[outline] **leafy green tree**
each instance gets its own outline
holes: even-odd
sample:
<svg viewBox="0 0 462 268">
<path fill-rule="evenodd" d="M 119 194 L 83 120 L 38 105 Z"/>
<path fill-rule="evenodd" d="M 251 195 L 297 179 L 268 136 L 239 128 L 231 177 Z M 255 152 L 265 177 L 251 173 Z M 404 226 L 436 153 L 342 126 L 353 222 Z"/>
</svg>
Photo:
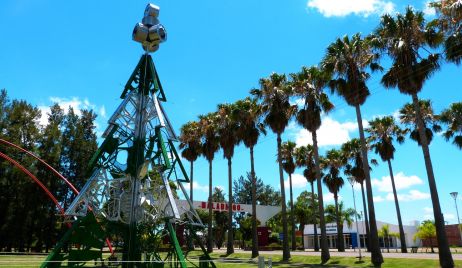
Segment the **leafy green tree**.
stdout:
<svg viewBox="0 0 462 268">
<path fill-rule="evenodd" d="M 208 114 L 199 116 L 200 122 L 199 120 L 200 127 L 202 131 L 202 155 L 205 157 L 209 164 L 209 196 L 208 201 L 210 205 L 212 202 L 212 164 L 215 154 L 219 149 L 218 123 L 219 115 L 216 113 L 210 113 Z M 209 214 L 207 238 L 207 252 L 213 252 L 213 243 L 212 222 L 213 212 L 211 204 L 209 207 Z"/>
<path fill-rule="evenodd" d="M 339 227 L 344 225 L 341 221 L 341 218 L 338 201 L 338 195 L 340 188 L 344 185 L 344 181 L 340 174 L 341 170 L 346 163 L 346 159 L 340 150 L 332 149 L 326 152 L 326 157 L 322 159 L 323 166 L 327 173 L 324 176 L 323 181 L 329 190 L 334 196 L 335 208 L 337 214 L 336 221 L 338 227 L 337 234 L 337 243 L 338 251 L 341 252 L 345 251 L 345 248 L 343 236 L 343 229 Z"/>
<path fill-rule="evenodd" d="M 391 116 L 385 116 L 387 117 L 377 118 L 369 122 L 370 126 L 366 131 L 370 134 L 370 139 L 372 144 L 371 147 L 381 157 L 382 161 L 387 162 L 389 170 L 394 198 L 400 234 L 401 250 L 402 253 L 407 253 L 407 249 L 405 235 L 401 217 L 401 215 L 397 193 L 395 185 L 395 181 L 391 161 L 394 157 L 394 153 L 396 150 L 393 144 L 395 140 L 399 143 L 403 143 L 405 139 L 406 131 L 402 130 L 395 122 L 394 118 Z"/>
<path fill-rule="evenodd" d="M 41 208 L 37 206 L 31 208 L 29 204 L 35 204 L 44 203 L 45 196 L 27 176 L 15 167 L 7 166 L 1 176 L 6 178 L 5 183 L 7 187 L 5 193 L 7 197 L 7 204 L 1 204 L 6 206 L 4 221 L 0 229 L 4 230 L 1 240 L 6 240 L 7 251 L 11 251 L 13 247 L 18 251 L 23 252 L 30 249 L 33 240 L 37 239 L 39 230 L 35 229 L 35 224 L 42 224 L 36 220 L 40 215 Z M 5 115 L 5 127 L 2 134 L 11 142 L 16 144 L 30 151 L 36 151 L 37 141 L 40 136 L 40 131 L 38 127 L 38 121 L 41 115 L 40 110 L 23 100 L 13 100 L 10 104 L 6 106 Z M 35 161 L 23 154 L 11 149 L 5 149 L 3 152 L 23 165 L 33 173 L 36 173 Z"/>
<path fill-rule="evenodd" d="M 283 171 L 282 163 L 281 146 L 282 143 L 281 136 L 289 122 L 297 107 L 290 104 L 289 99 L 292 94 L 291 89 L 287 84 L 286 76 L 282 74 L 272 73 L 269 78 L 264 78 L 260 79 L 260 89 L 251 90 L 251 94 L 260 100 L 262 109 L 264 116 L 264 122 L 277 136 L 277 142 L 280 184 L 281 188 L 282 206 L 282 220 L 284 237 L 283 238 L 283 260 L 286 261 L 290 259 L 290 253 L 288 241 L 287 215 Z"/>
<path fill-rule="evenodd" d="M 330 83 L 331 89 L 345 99 L 348 105 L 355 107 L 361 145 L 363 164 L 363 168 L 365 177 L 369 216 L 370 232 L 370 246 L 372 263 L 378 267 L 384 261 L 380 250 L 378 237 L 372 188 L 369 167 L 369 163 L 366 143 L 360 106 L 364 104 L 370 94 L 369 90 L 366 83 L 370 76 L 366 69 L 374 71 L 382 69 L 378 62 L 379 54 L 373 52 L 370 42 L 361 38 L 361 34 L 355 34 L 350 39 L 347 35 L 342 38 L 338 38 L 335 42 L 328 46 L 326 55 L 323 60 L 323 65 L 326 70 L 334 73 L 335 77 Z"/>
<path fill-rule="evenodd" d="M 60 158 L 62 150 L 62 130 L 64 119 L 64 112 L 58 104 L 55 104 L 50 107 L 50 111 L 47 124 L 44 128 L 41 136 L 39 140 L 38 152 L 42 159 L 51 166 L 56 168 L 60 166 Z M 51 206 L 43 206 L 43 212 L 44 228 L 39 241 L 44 241 L 46 253 L 50 249 L 58 238 L 58 233 L 55 227 L 58 220 L 56 216 L 57 212 L 55 207 Z M 61 199 L 63 194 L 61 189 L 65 187 L 62 182 L 42 166 L 42 167 L 38 169 L 38 176 L 51 192 L 54 193 L 57 198 Z M 47 200 L 42 202 L 44 203 L 50 202 Z"/>
<path fill-rule="evenodd" d="M 317 181 L 318 201 L 320 214 L 321 244 L 322 251 L 321 258 L 323 263 L 327 262 L 330 257 L 327 239 L 324 215 L 324 209 L 320 167 L 317 135 L 317 131 L 321 125 L 321 113 L 329 113 L 334 107 L 323 90 L 327 85 L 332 75 L 327 71 L 315 66 L 311 67 L 302 67 L 302 69 L 299 73 L 291 74 L 293 91 L 295 96 L 302 98 L 304 102 L 303 108 L 299 109 L 296 116 L 296 121 L 311 133 L 313 142 L 314 169 Z"/>
<path fill-rule="evenodd" d="M 317 202 L 318 198 L 313 192 L 303 191 L 297 198 L 294 207 L 295 217 L 300 226 L 299 228 L 302 234 L 304 233 L 304 229 L 306 224 L 310 223 L 314 224 L 314 228 L 316 231 L 316 226 L 318 215 L 316 207 L 318 206 Z M 315 245 L 317 245 L 317 235 L 314 236 Z"/>
<path fill-rule="evenodd" d="M 228 226 L 228 216 L 227 212 L 215 212 L 214 215 L 214 220 L 213 227 L 214 225 L 215 242 L 219 250 L 222 247 L 225 237 L 226 232 L 229 232 L 232 228 L 232 224 Z M 213 202 L 225 202 L 225 196 L 222 189 L 221 189 L 215 186 L 212 198 Z"/>
<path fill-rule="evenodd" d="M 264 126 L 261 121 L 263 112 L 262 108 L 255 99 L 247 97 L 245 99 L 236 101 L 234 105 L 233 117 L 235 121 L 237 121 L 239 126 L 237 134 L 239 138 L 250 151 L 250 161 L 251 169 L 250 173 L 252 184 L 250 185 L 252 201 L 252 211 L 253 223 L 252 228 L 253 232 L 252 241 L 252 257 L 258 256 L 258 246 L 256 218 L 257 189 L 256 188 L 257 182 L 254 165 L 254 146 L 257 144 L 260 134 L 267 135 Z"/>
<path fill-rule="evenodd" d="M 184 158 L 190 162 L 190 198 L 193 202 L 193 186 L 194 178 L 194 163 L 197 159 L 201 153 L 202 146 L 200 124 L 196 121 L 190 121 L 183 125 L 180 129 L 180 134 L 179 138 L 180 142 L 179 148 L 182 150 L 181 154 Z"/>
<path fill-rule="evenodd" d="M 256 202 L 258 205 L 271 206 L 277 206 L 281 205 L 281 199 L 280 192 L 276 191 L 271 185 L 265 185 L 262 179 L 256 176 L 256 184 L 255 182 L 256 190 Z M 248 190 L 252 184 L 252 175 L 248 172 L 246 176 L 247 177 L 241 176 L 233 181 L 233 188 L 234 196 L 233 194 L 234 203 L 249 204 L 253 201 L 251 196 L 249 196 Z"/>
<path fill-rule="evenodd" d="M 296 235 L 295 233 L 296 229 L 295 225 L 294 206 L 293 198 L 292 179 L 292 174 L 294 173 L 295 169 L 294 152 L 296 145 L 293 141 L 287 141 L 282 144 L 281 149 L 281 155 L 282 165 L 285 172 L 289 174 L 289 188 L 290 198 L 289 202 L 290 206 L 291 228 L 292 229 L 291 236 L 292 246 L 292 250 L 296 250 Z"/>
<path fill-rule="evenodd" d="M 428 239 L 430 243 L 431 251 L 433 253 L 435 252 L 433 246 L 433 240 L 437 237 L 437 233 L 435 224 L 433 221 L 427 220 L 422 222 L 420 226 L 418 227 L 417 232 L 414 237 L 414 241 L 417 237 L 418 238 L 422 240 L 426 240 Z"/>
<path fill-rule="evenodd" d="M 399 13 L 394 17 L 387 14 L 382 17 L 379 27 L 376 29 L 375 34 L 378 38 L 377 46 L 381 49 L 387 52 L 392 61 L 392 66 L 383 76 L 381 82 L 387 88 L 393 88 L 397 87 L 401 93 L 412 97 L 412 103 L 414 107 L 419 138 L 424 158 L 430 189 L 437 235 L 440 265 L 443 267 L 453 267 L 454 265 L 445 231 L 444 222 L 444 218 L 441 210 L 433 167 L 431 159 L 424 118 L 418 96 L 422 89 L 424 84 L 439 67 L 440 54 L 436 53 L 429 53 L 425 56 L 423 53 L 439 46 L 443 40 L 443 35 L 439 32 L 431 25 L 427 25 L 423 13 L 415 10 L 409 6 L 403 14 Z"/>
<path fill-rule="evenodd" d="M 452 143 L 462 150 L 462 102 L 458 102 L 456 103 L 452 103 L 449 108 L 443 110 L 440 116 L 441 122 L 447 125 L 447 129 L 443 134 L 446 140 L 453 139 Z"/>
<path fill-rule="evenodd" d="M 306 167 L 303 171 L 304 176 L 311 185 L 311 196 L 312 198 L 311 203 L 312 205 L 316 204 L 315 199 L 314 187 L 314 183 L 316 180 L 316 176 L 314 154 L 314 147 L 310 145 L 305 146 L 301 146 L 296 148 L 294 153 L 296 165 L 299 167 Z M 314 247 L 315 251 L 319 251 L 317 228 L 316 226 L 317 222 L 316 215 L 318 215 L 316 207 L 311 207 L 313 217 L 310 222 L 314 224 Z M 304 226 L 301 227 L 304 228 Z"/>
</svg>

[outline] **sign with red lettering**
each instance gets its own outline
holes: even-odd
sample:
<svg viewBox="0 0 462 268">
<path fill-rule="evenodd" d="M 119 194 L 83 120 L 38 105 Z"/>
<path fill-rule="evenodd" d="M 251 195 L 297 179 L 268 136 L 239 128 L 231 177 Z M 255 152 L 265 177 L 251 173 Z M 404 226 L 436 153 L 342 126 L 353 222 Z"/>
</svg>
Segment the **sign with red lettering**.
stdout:
<svg viewBox="0 0 462 268">
<path fill-rule="evenodd" d="M 212 210 L 215 211 L 228 211 L 229 206 L 228 203 L 212 202 Z M 235 212 L 241 212 L 245 210 L 241 207 L 241 204 L 232 204 L 232 211 Z M 203 209 L 209 209 L 209 203 L 207 202 L 201 202 L 200 208 Z"/>
</svg>

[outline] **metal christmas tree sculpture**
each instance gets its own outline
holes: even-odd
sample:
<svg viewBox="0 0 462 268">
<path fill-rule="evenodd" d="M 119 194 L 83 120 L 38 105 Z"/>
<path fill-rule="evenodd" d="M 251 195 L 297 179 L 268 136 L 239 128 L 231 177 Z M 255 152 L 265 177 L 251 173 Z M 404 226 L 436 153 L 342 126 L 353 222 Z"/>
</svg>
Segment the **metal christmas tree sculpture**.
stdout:
<svg viewBox="0 0 462 268">
<path fill-rule="evenodd" d="M 186 268 L 188 263 L 183 252 L 177 235 L 186 229 L 191 239 L 195 237 L 204 254 L 201 260 L 210 260 L 200 240 L 196 235 L 197 231 L 204 227 L 192 204 L 182 183 L 190 182 L 174 145 L 177 137 L 162 105 L 166 98 L 150 53 L 158 50 L 160 44 L 166 40 L 166 30 L 158 21 L 159 7 L 148 3 L 142 22 L 137 24 L 133 32 L 133 40 L 140 42 L 145 51 L 125 86 L 121 96 L 122 101 L 108 121 L 108 126 L 103 135 L 104 140 L 89 164 L 89 179 L 81 191 L 66 210 L 66 219 L 72 225 L 41 267 L 59 267 L 66 261 L 68 266 L 79 266 L 97 259 L 103 260 L 102 251 L 103 247 L 115 245 L 116 249 L 109 259 L 116 265 L 115 259 L 122 260 L 119 264 L 124 267 L 164 267 L 164 265 Z M 177 193 L 181 193 L 188 202 L 184 205 L 179 205 Z M 119 246 L 122 257 L 117 258 Z M 161 253 L 160 247 L 166 251 Z"/>
</svg>

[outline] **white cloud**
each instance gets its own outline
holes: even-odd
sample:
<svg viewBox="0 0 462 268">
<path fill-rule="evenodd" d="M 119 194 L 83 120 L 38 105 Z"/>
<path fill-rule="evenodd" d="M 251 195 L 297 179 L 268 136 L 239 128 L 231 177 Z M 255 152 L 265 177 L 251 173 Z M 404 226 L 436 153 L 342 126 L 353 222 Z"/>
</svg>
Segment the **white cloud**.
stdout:
<svg viewBox="0 0 462 268">
<path fill-rule="evenodd" d="M 336 145 L 340 145 L 350 140 L 350 133 L 357 130 L 357 122 L 347 122 L 341 123 L 335 120 L 328 116 L 324 116 L 322 120 L 322 124 L 320 128 L 317 132 L 318 142 L 318 147 Z M 296 132 L 294 134 L 297 146 L 304 146 L 308 144 L 312 144 L 312 136 L 310 132 L 305 129 L 296 126 L 291 129 Z"/>
<path fill-rule="evenodd" d="M 196 181 L 194 181 L 193 184 L 193 190 L 200 191 L 205 192 L 203 193 L 208 193 L 209 189 L 208 185 L 201 185 Z M 190 183 L 185 183 L 184 185 L 185 189 L 190 189 Z"/>
<path fill-rule="evenodd" d="M 394 175 L 396 190 L 406 189 L 414 185 L 418 185 L 423 184 L 423 182 L 419 177 L 414 175 L 410 176 L 406 176 L 403 172 L 400 172 Z M 372 179 L 372 186 L 373 186 L 377 187 L 380 192 L 392 192 L 392 189 L 391 180 L 390 176 L 385 176 L 380 179 Z"/>
<path fill-rule="evenodd" d="M 424 193 L 417 190 L 410 190 L 408 194 L 398 194 L 398 200 L 401 202 L 411 201 L 422 200 L 430 199 L 430 194 L 428 193 Z M 390 194 L 387 194 L 386 199 L 388 201 L 394 201 L 394 197 L 392 193 L 388 193 Z"/>
<path fill-rule="evenodd" d="M 303 98 L 298 98 L 294 100 L 290 100 L 291 105 L 296 105 L 300 107 L 303 107 L 305 103 L 305 99 Z"/>
<path fill-rule="evenodd" d="M 101 106 L 99 110 L 99 114 L 104 118 L 106 118 L 106 112 L 104 104 L 103 106 Z"/>
<path fill-rule="evenodd" d="M 106 117 L 106 111 L 104 105 L 100 107 L 90 102 L 87 98 L 81 99 L 78 97 L 65 98 L 57 97 L 49 97 L 50 105 L 57 103 L 63 109 L 65 114 L 67 114 L 69 110 L 69 107 L 72 107 L 75 113 L 80 116 L 83 109 L 89 110 L 93 110 L 93 111 L 98 113 L 98 115 L 104 118 Z M 41 110 L 41 117 L 38 123 L 43 126 L 47 125 L 48 121 L 48 113 L 50 113 L 50 109 L 49 106 L 41 105 L 37 107 Z"/>
<path fill-rule="evenodd" d="M 323 194 L 323 199 L 324 203 L 334 203 L 334 195 L 332 193 L 328 192 Z M 344 198 L 340 195 L 338 195 L 338 200 L 340 201 Z"/>
<path fill-rule="evenodd" d="M 395 10 L 395 5 L 392 1 L 376 0 L 308 0 L 307 7 L 311 9 L 315 9 L 319 12 L 326 17 L 333 17 L 331 16 L 343 17 L 352 14 L 367 17 L 373 14 L 378 14 L 391 13 Z"/>
<path fill-rule="evenodd" d="M 427 214 L 433 213 L 433 209 L 430 207 L 424 207 L 423 209 L 426 215 Z"/>
<path fill-rule="evenodd" d="M 306 179 L 303 175 L 295 173 L 293 174 L 292 175 L 292 185 L 293 189 L 301 189 L 306 188 L 308 183 Z M 285 189 L 285 190 L 289 190 L 289 179 L 288 176 L 284 183 Z"/>
<path fill-rule="evenodd" d="M 48 114 L 51 112 L 50 107 L 46 106 L 38 106 L 38 108 L 41 112 L 41 116 L 39 120 L 39 125 L 44 126 L 46 126 L 48 123 Z"/>
<path fill-rule="evenodd" d="M 374 203 L 376 203 L 385 201 L 385 199 L 381 196 L 374 196 L 373 199 Z"/>
<path fill-rule="evenodd" d="M 434 8 L 429 6 L 429 4 L 433 2 L 434 1 L 426 1 L 424 4 L 423 11 L 425 15 L 430 16 L 435 16 L 436 12 Z"/>
<path fill-rule="evenodd" d="M 434 218 L 433 209 L 429 207 L 425 207 L 423 208 L 424 212 L 424 215 L 422 216 L 423 220 L 434 220 Z M 451 213 L 443 213 L 444 219 L 444 220 L 449 222 L 450 221 L 456 222 L 457 218 L 456 215 L 455 215 Z"/>
</svg>

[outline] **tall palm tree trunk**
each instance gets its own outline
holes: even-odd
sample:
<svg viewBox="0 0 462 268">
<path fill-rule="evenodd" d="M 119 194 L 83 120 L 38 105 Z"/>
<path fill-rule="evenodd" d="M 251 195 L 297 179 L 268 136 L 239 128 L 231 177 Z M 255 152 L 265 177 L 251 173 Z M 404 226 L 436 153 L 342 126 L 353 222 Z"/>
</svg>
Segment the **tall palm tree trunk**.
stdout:
<svg viewBox="0 0 462 268">
<path fill-rule="evenodd" d="M 278 155 L 279 173 L 280 177 L 281 197 L 282 214 L 283 234 L 283 261 L 288 261 L 290 258 L 290 253 L 288 241 L 288 232 L 287 219 L 286 206 L 285 189 L 284 184 L 283 171 L 281 155 L 281 134 L 277 132 L 277 145 Z"/>
<path fill-rule="evenodd" d="M 370 240 L 371 242 L 370 235 L 369 222 L 368 217 L 367 206 L 366 197 L 365 199 L 364 183 L 361 183 L 361 187 L 363 203 L 364 216 L 365 222 L 366 235 L 367 239 L 366 243 L 365 243 L 367 251 L 370 252 Z"/>
<path fill-rule="evenodd" d="M 359 130 L 361 145 L 363 168 L 365 176 L 366 186 L 367 199 L 369 215 L 370 233 L 370 241 L 371 259 L 372 263 L 376 266 L 380 266 L 383 262 L 383 257 L 380 248 L 376 221 L 374 204 L 373 201 L 373 195 L 370 174 L 369 163 L 367 155 L 367 150 L 361 113 L 359 104 L 355 106 L 356 110 L 357 120 Z"/>
<path fill-rule="evenodd" d="M 227 250 L 227 254 L 229 255 L 233 253 L 234 253 L 233 243 L 234 241 L 233 237 L 232 218 L 233 214 L 232 209 L 233 200 L 232 187 L 232 159 L 228 157 L 228 181 L 229 191 L 228 212 L 228 227 Z"/>
<path fill-rule="evenodd" d="M 315 163 L 315 168 L 317 183 L 318 200 L 319 212 L 320 223 L 321 237 L 321 259 L 323 264 L 327 262 L 330 258 L 329 248 L 327 238 L 325 218 L 324 212 L 323 195 L 321 180 L 320 164 L 318 148 L 317 134 L 315 130 L 312 134 L 313 144 Z"/>
<path fill-rule="evenodd" d="M 195 162 L 191 161 L 190 162 L 190 199 L 192 203 L 193 201 L 193 163 Z"/>
<path fill-rule="evenodd" d="M 293 251 L 297 250 L 296 249 L 296 236 L 294 211 L 293 200 L 292 178 L 291 175 L 291 174 L 289 174 L 289 180 L 290 194 L 290 198 L 291 216 L 291 228 L 292 230 L 291 235 L 292 241 L 291 246 Z"/>
<path fill-rule="evenodd" d="M 207 247 L 207 252 L 211 253 L 213 250 L 212 224 L 213 218 L 213 211 L 212 206 L 213 208 L 212 199 L 212 161 L 209 161 L 209 196 L 208 200 L 209 212 L 208 218 Z"/>
<path fill-rule="evenodd" d="M 438 247 L 439 260 L 441 267 L 445 268 L 448 267 L 454 267 L 454 263 L 449 247 L 444 224 L 444 219 L 443 215 L 441 211 L 435 178 L 433 170 L 427 138 L 425 134 L 425 128 L 424 124 L 422 120 L 422 116 L 418 99 L 417 94 L 413 94 L 412 97 L 414 108 L 416 112 L 416 116 L 420 140 L 425 162 L 426 169 L 428 178 L 434 214 L 435 224 L 437 237 Z"/>
<path fill-rule="evenodd" d="M 259 256 L 258 245 L 257 220 L 256 215 L 257 212 L 256 209 L 257 196 L 256 198 L 256 179 L 254 165 L 254 149 L 252 145 L 250 148 L 251 171 L 252 187 L 251 192 L 252 190 L 252 258 Z"/>
<path fill-rule="evenodd" d="M 395 185 L 394 176 L 390 158 L 389 160 L 388 158 L 388 164 L 390 175 L 395 203 L 399 227 L 401 250 L 402 253 L 407 253 L 407 249 L 405 235 L 403 227 L 402 222 L 399 204 Z"/>
<path fill-rule="evenodd" d="M 339 215 L 338 198 L 338 193 L 334 193 L 334 197 L 336 213 L 337 234 L 337 247 L 339 252 L 344 252 L 345 250 L 344 240 L 343 233 L 343 223 L 341 217 L 340 213 Z"/>
<path fill-rule="evenodd" d="M 317 253 L 319 251 L 318 238 L 317 230 L 317 226 L 316 221 L 317 223 L 316 214 L 316 208 L 314 204 L 315 204 L 314 187 L 314 182 L 309 183 L 311 184 L 312 200 L 313 212 L 314 236 L 314 249 Z M 304 230 L 304 226 L 302 226 L 303 229 L 301 230 Z M 305 232 L 302 232 L 302 236 L 304 233 Z"/>
</svg>

